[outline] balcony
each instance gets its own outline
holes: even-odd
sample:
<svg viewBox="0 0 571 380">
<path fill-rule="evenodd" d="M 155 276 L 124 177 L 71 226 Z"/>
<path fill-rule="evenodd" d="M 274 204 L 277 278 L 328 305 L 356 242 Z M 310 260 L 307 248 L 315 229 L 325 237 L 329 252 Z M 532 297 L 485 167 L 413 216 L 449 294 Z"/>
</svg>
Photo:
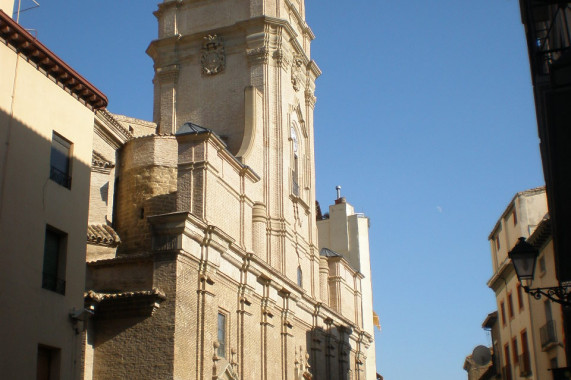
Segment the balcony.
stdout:
<svg viewBox="0 0 571 380">
<path fill-rule="evenodd" d="M 531 375 L 531 367 L 529 353 L 524 353 L 520 355 L 519 355 L 518 359 L 519 367 L 519 372 L 520 376 L 526 377 L 530 375 Z"/>
<path fill-rule="evenodd" d="M 543 350 L 547 349 L 551 346 L 557 343 L 556 324 L 554 320 L 549 320 L 545 325 L 540 328 L 540 332 L 541 344 Z"/>
<path fill-rule="evenodd" d="M 569 28 L 570 23 L 569 16 L 571 9 L 568 2 L 551 0 L 525 0 L 522 4 L 522 10 L 524 22 L 526 24 L 528 45 L 533 72 L 540 77 L 551 74 L 553 65 L 567 61 L 567 59 L 561 59 L 569 55 L 571 30 Z"/>
</svg>

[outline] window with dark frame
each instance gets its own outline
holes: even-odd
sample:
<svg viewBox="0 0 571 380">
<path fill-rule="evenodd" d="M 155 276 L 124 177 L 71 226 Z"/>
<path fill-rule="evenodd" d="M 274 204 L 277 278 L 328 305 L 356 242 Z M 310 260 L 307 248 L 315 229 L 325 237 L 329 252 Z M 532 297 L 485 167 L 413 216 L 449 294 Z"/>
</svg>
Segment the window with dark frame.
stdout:
<svg viewBox="0 0 571 380">
<path fill-rule="evenodd" d="M 226 356 L 226 315 L 222 313 L 218 313 L 218 332 L 217 334 L 219 346 L 217 352 L 217 356 L 225 358 Z"/>
<path fill-rule="evenodd" d="M 522 348 L 522 359 L 520 362 L 520 373 L 523 375 L 527 375 L 531 373 L 530 353 L 527 338 L 527 331 L 523 330 L 520 335 Z"/>
<path fill-rule="evenodd" d="M 501 313 L 502 323 L 505 327 L 506 323 L 505 308 L 505 305 L 503 301 L 500 304 Z"/>
<path fill-rule="evenodd" d="M 65 293 L 66 280 L 65 282 L 67 234 L 56 229 L 50 226 L 46 226 L 45 237 L 42 276 L 42 288 L 64 295 Z"/>
<path fill-rule="evenodd" d="M 521 284 L 518 284 L 517 287 L 518 306 L 520 312 L 524 309 L 523 296 Z"/>
<path fill-rule="evenodd" d="M 513 337 L 512 340 L 512 348 L 513 360 L 514 364 L 517 364 L 518 362 L 518 350 L 517 337 Z"/>
<path fill-rule="evenodd" d="M 550 359 L 550 368 L 553 369 L 558 368 L 558 362 L 557 357 L 554 357 Z"/>
<path fill-rule="evenodd" d="M 500 248 L 500 239 L 498 234 L 495 238 L 496 245 L 496 249 L 499 250 Z"/>
<path fill-rule="evenodd" d="M 512 295 L 511 293 L 508 293 L 508 315 L 510 319 L 513 318 L 514 318 L 514 311 Z"/>
<path fill-rule="evenodd" d="M 36 365 L 37 369 L 36 380 L 51 380 L 59 378 L 60 356 L 60 349 L 46 346 L 42 345 L 38 345 L 37 354 L 37 361 Z"/>
<path fill-rule="evenodd" d="M 69 189 L 71 188 L 71 170 L 70 166 L 71 148 L 72 144 L 67 140 L 55 132 L 52 132 L 52 138 L 50 160 L 50 179 L 60 185 Z"/>
<path fill-rule="evenodd" d="M 509 380 L 511 380 L 512 379 L 511 374 L 511 367 L 510 354 L 509 343 L 506 343 L 504 347 L 505 367 L 505 378 Z"/>
</svg>

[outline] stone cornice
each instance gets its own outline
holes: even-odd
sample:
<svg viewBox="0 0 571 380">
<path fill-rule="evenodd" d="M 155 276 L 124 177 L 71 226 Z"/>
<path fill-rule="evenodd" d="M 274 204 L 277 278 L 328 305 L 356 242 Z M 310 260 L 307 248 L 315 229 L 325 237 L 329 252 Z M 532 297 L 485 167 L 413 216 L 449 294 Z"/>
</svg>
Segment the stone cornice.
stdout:
<svg viewBox="0 0 571 380">
<path fill-rule="evenodd" d="M 260 16 L 247 20 L 239 21 L 234 24 L 186 35 L 179 34 L 158 39 L 152 41 L 146 51 L 149 56 L 155 60 L 155 65 L 159 64 L 159 67 L 168 66 L 170 62 L 160 63 L 157 62 L 157 49 L 176 44 L 187 44 L 191 42 L 202 41 L 205 35 L 214 34 L 224 36 L 227 43 L 231 38 L 228 36 L 235 35 L 240 35 L 246 30 L 253 25 L 271 25 L 285 30 L 287 34 L 289 43 L 293 46 L 295 53 L 301 57 L 305 66 L 318 77 L 321 72 L 310 58 L 306 54 L 303 48 L 297 40 L 298 35 L 288 20 L 266 16 Z M 266 53 L 270 53 L 267 46 L 264 46 L 266 50 L 261 47 L 253 47 L 246 51 L 247 55 L 253 64 L 254 63 L 267 60 Z M 184 59 L 182 56 L 178 59 Z"/>
<path fill-rule="evenodd" d="M 297 20 L 300 25 L 301 25 L 303 33 L 308 35 L 310 39 L 310 40 L 314 40 L 315 36 L 311 29 L 308 25 L 307 23 L 299 12 L 297 8 L 292 4 L 290 0 L 285 0 L 285 2 L 289 9 L 293 13 Z"/>
<path fill-rule="evenodd" d="M 151 262 L 153 259 L 153 254 L 149 253 L 144 253 L 142 254 L 130 254 L 118 256 L 108 259 L 89 261 L 87 263 L 88 266 L 113 266 L 123 264 L 127 264 L 135 262 Z"/>
<path fill-rule="evenodd" d="M 314 79 L 317 79 L 322 73 L 322 72 L 314 60 L 312 60 L 308 63 L 307 67 L 308 71 L 312 73 L 314 75 Z"/>
<path fill-rule="evenodd" d="M 103 109 L 96 112 L 95 117 L 95 132 L 106 141 L 112 145 L 116 149 L 117 149 L 133 138 L 133 135 L 122 126 L 114 117 L 115 116 L 105 109 Z"/>
<path fill-rule="evenodd" d="M 268 62 L 268 58 L 269 54 L 268 49 L 266 46 L 261 46 L 263 47 L 259 47 L 246 50 L 246 54 L 248 61 L 250 65 L 262 64 L 266 64 Z"/>
<path fill-rule="evenodd" d="M 493 275 L 487 283 L 488 287 L 496 291 L 510 279 L 515 275 L 515 271 L 510 259 L 507 257 L 500 265 L 497 271 Z"/>
</svg>

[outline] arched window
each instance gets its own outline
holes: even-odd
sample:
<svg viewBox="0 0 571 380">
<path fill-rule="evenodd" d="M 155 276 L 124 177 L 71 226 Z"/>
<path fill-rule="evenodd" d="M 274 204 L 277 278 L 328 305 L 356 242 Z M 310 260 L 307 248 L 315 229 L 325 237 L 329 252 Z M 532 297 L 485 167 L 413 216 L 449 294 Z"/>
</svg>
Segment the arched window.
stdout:
<svg viewBox="0 0 571 380">
<path fill-rule="evenodd" d="M 298 266 L 297 271 L 297 285 L 301 287 L 303 286 L 302 272 L 301 267 L 302 266 Z"/>
<path fill-rule="evenodd" d="M 297 196 L 299 196 L 299 143 L 296 130 L 294 122 L 292 123 L 291 130 L 291 137 L 293 148 L 292 176 L 292 193 Z"/>
</svg>

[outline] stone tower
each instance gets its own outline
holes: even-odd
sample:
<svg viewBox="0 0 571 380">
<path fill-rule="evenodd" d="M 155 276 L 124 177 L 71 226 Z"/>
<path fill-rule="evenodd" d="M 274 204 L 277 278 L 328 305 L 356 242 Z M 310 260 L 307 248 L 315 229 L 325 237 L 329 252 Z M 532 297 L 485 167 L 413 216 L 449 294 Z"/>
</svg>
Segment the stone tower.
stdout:
<svg viewBox="0 0 571 380">
<path fill-rule="evenodd" d="M 309 45 L 314 36 L 304 20 L 304 0 L 166 0 L 158 5 L 159 36 L 146 51 L 154 59 L 154 116 L 158 133 L 129 138 L 117 151 L 113 222 L 121 242 L 115 255 L 88 252 L 87 293 L 86 302 L 96 310 L 86 338 L 86 379 L 260 379 L 373 380 L 376 375 L 367 362 L 374 361 L 373 336 L 363 325 L 362 282 L 370 281 L 340 254 L 331 255 L 320 253 L 317 240 L 313 120 L 315 78 L 321 73 L 310 57 Z"/>
<path fill-rule="evenodd" d="M 315 37 L 305 21 L 304 0 L 213 0 L 193 1 L 165 0 L 155 13 L 159 26 L 159 38 L 152 42 L 147 52 L 154 59 L 154 118 L 160 133 L 175 133 L 182 124 L 190 122 L 212 130 L 226 143 L 229 151 L 261 177 L 261 181 L 254 186 L 256 194 L 255 199 L 264 206 L 271 232 L 267 246 L 267 259 L 274 268 L 295 278 L 295 268 L 285 268 L 288 261 L 299 262 L 299 254 L 312 255 L 316 239 L 315 214 L 313 117 L 315 80 L 320 74 L 319 68 L 310 58 L 310 43 Z M 287 237 L 293 237 L 296 242 L 288 247 Z"/>
</svg>

